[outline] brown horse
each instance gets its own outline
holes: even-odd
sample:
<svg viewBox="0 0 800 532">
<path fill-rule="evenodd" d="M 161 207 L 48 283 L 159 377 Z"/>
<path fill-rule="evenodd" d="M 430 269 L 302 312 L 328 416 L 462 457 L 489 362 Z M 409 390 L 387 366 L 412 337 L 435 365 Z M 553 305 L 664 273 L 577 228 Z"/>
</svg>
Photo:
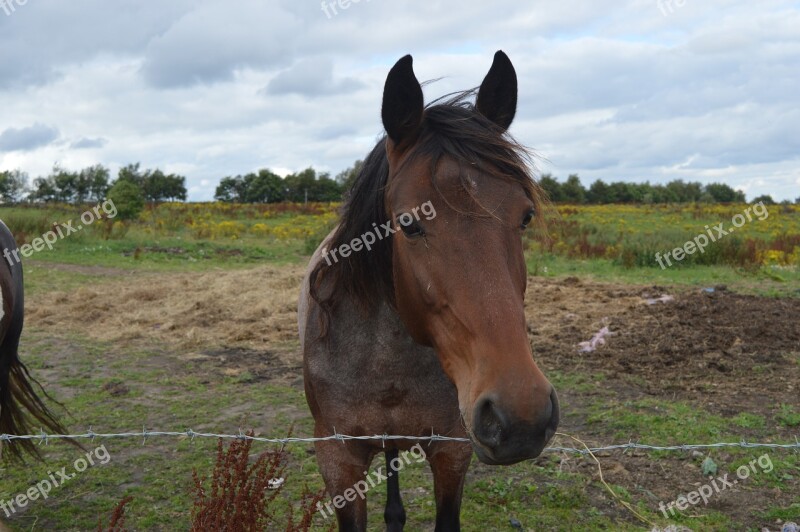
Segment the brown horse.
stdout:
<svg viewBox="0 0 800 532">
<path fill-rule="evenodd" d="M 19 359 L 18 348 L 23 325 L 24 305 L 22 264 L 12 252 L 18 249 L 12 233 L 0 219 L 0 434 L 16 435 L 21 434 L 30 434 L 34 427 L 32 420 L 36 421 L 35 429 L 44 428 L 54 433 L 65 433 L 64 429 L 37 394 L 31 384 L 35 382 L 30 376 L 26 367 Z M 21 459 L 25 453 L 40 458 L 38 449 L 34 442 L 27 440 L 12 441 L 8 442 L 0 442 L 3 457 Z"/>
<path fill-rule="evenodd" d="M 304 352 L 305 391 L 318 438 L 338 434 L 469 437 L 471 444 L 437 440 L 422 447 L 433 471 L 436 508 L 436 530 L 459 530 L 463 484 L 473 450 L 481 462 L 494 465 L 511 464 L 539 455 L 556 430 L 559 416 L 556 392 L 534 362 L 527 334 L 523 303 L 527 278 L 521 235 L 537 213 L 541 192 L 529 174 L 527 151 L 505 132 L 516 114 L 517 78 L 509 58 L 499 50 L 473 104 L 467 100 L 475 91 L 459 93 L 424 106 L 421 87 L 413 72 L 411 55 L 403 58 L 389 71 L 383 95 L 382 118 L 386 133 L 368 156 L 349 194 L 339 226 L 328 236 L 312 258 L 299 300 L 299 329 Z M 388 463 L 415 443 L 407 441 L 318 441 L 317 458 L 328 492 L 334 500 L 340 530 L 366 530 L 366 501 L 348 489 L 362 484 L 373 456 L 384 451 Z M 384 517 L 388 530 L 402 530 L 405 518 L 396 473 L 386 478 L 388 494 Z"/>
</svg>

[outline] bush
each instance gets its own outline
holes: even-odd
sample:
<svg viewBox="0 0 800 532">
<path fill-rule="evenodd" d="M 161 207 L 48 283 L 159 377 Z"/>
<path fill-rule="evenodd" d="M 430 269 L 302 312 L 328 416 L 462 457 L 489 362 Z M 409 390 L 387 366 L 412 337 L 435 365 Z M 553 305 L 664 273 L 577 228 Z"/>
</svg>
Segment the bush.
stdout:
<svg viewBox="0 0 800 532">
<path fill-rule="evenodd" d="M 144 207 L 144 198 L 139 187 L 130 181 L 120 180 L 108 191 L 108 197 L 114 204 L 117 210 L 117 219 L 124 221 L 136 220 Z"/>
</svg>

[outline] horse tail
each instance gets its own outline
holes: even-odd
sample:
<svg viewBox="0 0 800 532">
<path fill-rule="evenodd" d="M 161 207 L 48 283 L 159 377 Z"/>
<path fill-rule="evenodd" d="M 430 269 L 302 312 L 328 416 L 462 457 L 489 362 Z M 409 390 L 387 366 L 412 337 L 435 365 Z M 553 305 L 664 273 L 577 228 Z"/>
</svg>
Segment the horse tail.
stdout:
<svg viewBox="0 0 800 532">
<path fill-rule="evenodd" d="M 4 341 L 0 351 L 0 435 L 10 435 L 31 434 L 36 421 L 35 429 L 41 429 L 58 434 L 65 434 L 64 428 L 36 392 L 34 385 L 40 389 L 45 397 L 52 400 L 37 381 L 31 377 L 25 365 L 19 360 L 17 346 L 13 343 Z M 2 442 L 1 453 L 15 460 L 22 460 L 26 454 L 41 459 L 38 447 L 33 440 L 7 440 Z"/>
<path fill-rule="evenodd" d="M 62 434 L 66 433 L 63 426 L 48 408 L 34 387 L 38 388 L 43 396 L 52 400 L 30 373 L 19 357 L 19 342 L 23 326 L 24 305 L 22 271 L 21 263 L 9 255 L 4 259 L 0 259 L 0 454 L 9 456 L 14 460 L 22 461 L 26 454 L 41 459 L 38 447 L 33 440 L 18 440 L 2 438 L 2 435 L 19 435 L 30 434 L 34 426 L 38 429 L 45 429 L 53 433 Z M 16 245 L 8 228 L 0 221 L 0 254 L 3 250 L 16 249 Z M 70 442 L 79 446 L 75 441 Z"/>
</svg>

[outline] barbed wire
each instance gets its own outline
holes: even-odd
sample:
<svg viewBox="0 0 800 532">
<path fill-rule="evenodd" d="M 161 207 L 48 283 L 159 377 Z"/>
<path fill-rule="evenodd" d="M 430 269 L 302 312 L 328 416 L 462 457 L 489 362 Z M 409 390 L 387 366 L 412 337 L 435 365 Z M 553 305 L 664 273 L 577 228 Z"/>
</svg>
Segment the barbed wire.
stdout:
<svg viewBox="0 0 800 532">
<path fill-rule="evenodd" d="M 236 440 L 250 440 L 255 442 L 286 445 L 291 444 L 320 442 L 325 441 L 382 441 L 384 445 L 388 441 L 400 440 L 422 442 L 455 442 L 468 443 L 470 439 L 438 435 L 433 433 L 429 436 L 379 435 L 369 435 L 355 436 L 336 433 L 325 437 L 295 437 L 273 438 L 261 437 L 247 434 L 241 431 L 237 434 L 224 434 L 199 432 L 189 429 L 182 431 L 154 431 L 144 428 L 137 432 L 111 433 L 98 433 L 90 429 L 84 434 L 49 434 L 43 431 L 35 435 L 20 435 L 0 434 L 0 442 L 11 442 L 17 440 L 37 441 L 41 444 L 48 444 L 50 440 L 70 439 L 74 440 L 87 439 L 141 438 L 143 446 L 149 438 L 169 437 L 186 438 L 193 440 L 197 438 L 206 438 Z M 556 446 L 546 447 L 543 452 L 576 454 L 581 455 L 594 454 L 621 450 L 625 452 L 635 450 L 672 452 L 724 448 L 769 449 L 795 450 L 800 452 L 800 440 L 795 436 L 795 443 L 768 443 L 739 441 L 702 444 L 654 445 L 632 442 L 595 447 L 576 448 Z M 570 436 L 558 432 L 557 435 Z"/>
</svg>

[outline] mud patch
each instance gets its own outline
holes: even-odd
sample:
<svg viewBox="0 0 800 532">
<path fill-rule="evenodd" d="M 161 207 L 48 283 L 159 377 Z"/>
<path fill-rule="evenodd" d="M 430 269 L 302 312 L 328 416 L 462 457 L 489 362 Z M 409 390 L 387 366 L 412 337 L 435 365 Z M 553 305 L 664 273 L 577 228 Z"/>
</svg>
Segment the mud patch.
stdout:
<svg viewBox="0 0 800 532">
<path fill-rule="evenodd" d="M 252 383 L 259 382 L 288 385 L 302 388 L 302 366 L 296 361 L 289 361 L 286 353 L 282 355 L 273 351 L 261 351 L 243 348 L 233 348 L 215 350 L 204 352 L 201 357 L 194 357 L 194 363 L 205 369 L 211 368 L 216 372 L 222 375 L 236 378 L 242 382 Z"/>
<path fill-rule="evenodd" d="M 613 379 L 623 380 L 629 385 L 618 388 L 640 387 L 645 395 L 699 400 L 709 405 L 712 412 L 728 416 L 742 411 L 755 412 L 769 409 L 782 402 L 797 404 L 800 381 L 800 299 L 777 299 L 735 294 L 723 290 L 674 292 L 674 300 L 663 303 L 647 304 L 646 300 L 669 291 L 663 287 L 635 288 L 561 282 L 540 284 L 535 293 L 546 296 L 544 304 L 528 303 L 529 328 L 534 354 L 546 369 L 568 372 L 578 370 L 602 373 Z M 605 345 L 590 353 L 580 353 L 577 344 L 587 340 L 603 326 L 608 326 L 612 334 Z"/>
</svg>

